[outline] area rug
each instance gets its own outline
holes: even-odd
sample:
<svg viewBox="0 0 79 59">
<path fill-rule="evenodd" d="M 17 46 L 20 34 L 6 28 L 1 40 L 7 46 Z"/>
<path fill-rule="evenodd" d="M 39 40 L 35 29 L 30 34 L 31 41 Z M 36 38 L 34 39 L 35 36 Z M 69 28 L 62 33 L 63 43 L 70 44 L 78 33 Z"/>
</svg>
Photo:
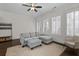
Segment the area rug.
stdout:
<svg viewBox="0 0 79 59">
<path fill-rule="evenodd" d="M 31 50 L 30 48 L 26 46 L 27 47 L 21 47 L 21 45 L 14 46 L 9 48 L 7 48 L 6 56 L 59 56 L 63 53 L 66 48 L 67 47 L 62 46 L 58 44 L 53 43 L 48 45 L 42 44 L 42 46 L 37 47 Z"/>
</svg>

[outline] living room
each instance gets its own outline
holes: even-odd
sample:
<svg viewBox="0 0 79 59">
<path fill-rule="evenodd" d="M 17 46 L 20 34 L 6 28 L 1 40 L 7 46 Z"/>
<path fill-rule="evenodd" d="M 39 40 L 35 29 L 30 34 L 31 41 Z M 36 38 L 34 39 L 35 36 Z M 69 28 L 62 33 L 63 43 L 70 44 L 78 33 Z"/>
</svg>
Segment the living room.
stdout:
<svg viewBox="0 0 79 59">
<path fill-rule="evenodd" d="M 78 53 L 79 45 L 79 35 L 78 37 L 79 33 L 79 26 L 78 28 L 79 22 L 79 3 L 0 3 L 0 55 L 3 56 L 75 56 L 79 55 Z M 76 43 L 77 41 L 77 45 Z M 30 8 L 32 9 L 29 9 Z"/>
</svg>

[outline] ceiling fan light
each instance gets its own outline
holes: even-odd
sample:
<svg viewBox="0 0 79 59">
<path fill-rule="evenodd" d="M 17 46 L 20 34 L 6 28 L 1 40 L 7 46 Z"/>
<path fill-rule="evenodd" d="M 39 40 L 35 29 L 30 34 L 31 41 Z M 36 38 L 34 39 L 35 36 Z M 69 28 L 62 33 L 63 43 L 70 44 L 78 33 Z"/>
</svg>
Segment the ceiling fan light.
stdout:
<svg viewBox="0 0 79 59">
<path fill-rule="evenodd" d="M 31 9 L 33 12 L 35 8 L 33 7 Z"/>
</svg>

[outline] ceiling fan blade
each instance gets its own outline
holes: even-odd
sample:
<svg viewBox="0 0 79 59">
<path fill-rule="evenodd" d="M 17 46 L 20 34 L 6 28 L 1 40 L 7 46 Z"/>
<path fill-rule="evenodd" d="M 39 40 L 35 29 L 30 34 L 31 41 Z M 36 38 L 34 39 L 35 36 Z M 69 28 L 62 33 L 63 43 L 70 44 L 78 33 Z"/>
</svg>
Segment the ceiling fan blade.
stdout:
<svg viewBox="0 0 79 59">
<path fill-rule="evenodd" d="M 31 7 L 33 6 L 31 5 L 21 4 L 24 6 Z"/>
<path fill-rule="evenodd" d="M 30 8 L 26 11 L 30 11 L 32 9 Z"/>
<path fill-rule="evenodd" d="M 36 8 L 42 8 L 42 6 L 33 6 Z"/>
<path fill-rule="evenodd" d="M 34 9 L 35 12 L 38 12 L 36 11 L 38 10 Z"/>
</svg>

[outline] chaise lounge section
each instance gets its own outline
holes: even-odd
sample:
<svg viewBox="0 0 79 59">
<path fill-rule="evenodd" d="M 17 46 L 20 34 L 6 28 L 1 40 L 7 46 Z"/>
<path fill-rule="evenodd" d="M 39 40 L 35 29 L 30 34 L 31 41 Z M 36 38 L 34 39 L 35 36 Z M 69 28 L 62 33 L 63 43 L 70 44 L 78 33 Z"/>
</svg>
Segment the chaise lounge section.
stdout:
<svg viewBox="0 0 79 59">
<path fill-rule="evenodd" d="M 43 35 L 39 37 L 40 41 L 41 39 L 43 43 L 48 44 L 52 42 L 53 42 L 53 38 L 51 36 L 47 35 Z"/>
</svg>

